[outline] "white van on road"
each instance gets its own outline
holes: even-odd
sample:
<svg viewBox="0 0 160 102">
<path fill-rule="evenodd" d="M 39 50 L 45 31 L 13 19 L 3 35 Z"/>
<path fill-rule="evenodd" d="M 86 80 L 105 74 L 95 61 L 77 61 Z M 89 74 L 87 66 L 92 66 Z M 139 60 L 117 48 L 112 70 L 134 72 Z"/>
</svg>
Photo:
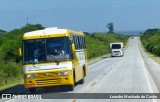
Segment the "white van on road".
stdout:
<svg viewBox="0 0 160 102">
<path fill-rule="evenodd" d="M 122 42 L 116 42 L 114 43 L 110 43 L 110 49 L 112 58 L 114 56 L 122 56 L 120 57 L 124 56 L 124 46 Z"/>
</svg>

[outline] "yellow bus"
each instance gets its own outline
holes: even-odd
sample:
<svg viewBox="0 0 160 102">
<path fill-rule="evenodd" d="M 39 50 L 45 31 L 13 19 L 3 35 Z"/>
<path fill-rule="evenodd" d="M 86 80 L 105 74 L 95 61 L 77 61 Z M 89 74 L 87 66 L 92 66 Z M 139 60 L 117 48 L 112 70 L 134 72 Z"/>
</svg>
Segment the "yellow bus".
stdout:
<svg viewBox="0 0 160 102">
<path fill-rule="evenodd" d="M 88 72 L 87 57 L 87 52 L 86 48 L 85 41 L 84 33 L 76 31 L 65 29 L 59 29 L 55 27 L 51 28 L 46 28 L 42 30 L 39 30 L 25 33 L 23 37 L 23 43 L 22 54 L 20 48 L 19 52 L 23 56 L 23 68 L 24 80 L 25 88 L 29 89 L 30 93 L 32 93 L 36 92 L 36 88 L 40 87 L 53 86 L 67 86 L 67 90 L 69 91 L 73 91 L 75 83 L 79 83 L 82 84 L 84 83 L 84 79 Z"/>
</svg>

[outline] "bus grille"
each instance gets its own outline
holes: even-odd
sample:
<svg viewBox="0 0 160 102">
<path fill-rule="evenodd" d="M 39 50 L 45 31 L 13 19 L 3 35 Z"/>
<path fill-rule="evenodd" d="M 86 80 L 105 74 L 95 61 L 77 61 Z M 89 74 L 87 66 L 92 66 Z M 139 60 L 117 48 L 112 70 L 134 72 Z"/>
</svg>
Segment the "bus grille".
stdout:
<svg viewBox="0 0 160 102">
<path fill-rule="evenodd" d="M 37 75 L 37 78 L 42 78 L 53 77 L 57 77 L 58 75 L 58 73 L 53 72 L 49 72 L 47 73 L 39 73 L 35 74 Z"/>
<path fill-rule="evenodd" d="M 41 86 L 52 85 L 56 85 L 60 84 L 61 80 L 61 78 L 57 78 L 55 79 L 47 79 L 39 80 L 35 80 L 37 86 Z"/>
</svg>

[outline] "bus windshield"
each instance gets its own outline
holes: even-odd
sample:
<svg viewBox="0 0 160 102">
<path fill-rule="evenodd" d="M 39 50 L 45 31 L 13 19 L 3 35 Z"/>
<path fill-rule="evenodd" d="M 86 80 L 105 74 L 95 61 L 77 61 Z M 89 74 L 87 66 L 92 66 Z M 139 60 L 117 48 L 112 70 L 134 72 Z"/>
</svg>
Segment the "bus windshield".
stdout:
<svg viewBox="0 0 160 102">
<path fill-rule="evenodd" d="M 121 45 L 119 44 L 113 44 L 112 47 L 112 49 L 121 49 Z"/>
<path fill-rule="evenodd" d="M 72 59 L 71 58 L 71 53 L 70 42 L 68 37 L 58 37 L 56 38 L 48 38 L 40 39 L 24 40 L 23 43 L 23 62 L 24 64 L 35 63 L 52 62 L 68 60 Z"/>
</svg>

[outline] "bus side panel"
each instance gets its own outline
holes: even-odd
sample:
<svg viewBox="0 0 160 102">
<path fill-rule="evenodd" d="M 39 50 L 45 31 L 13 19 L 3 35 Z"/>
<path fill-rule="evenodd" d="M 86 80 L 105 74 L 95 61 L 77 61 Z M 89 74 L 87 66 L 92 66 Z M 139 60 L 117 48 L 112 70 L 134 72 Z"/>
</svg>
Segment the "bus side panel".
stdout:
<svg viewBox="0 0 160 102">
<path fill-rule="evenodd" d="M 73 65 L 74 71 L 75 75 L 74 73 L 75 77 L 75 82 L 77 82 L 83 78 L 83 69 L 80 65 L 78 59 L 78 57 L 75 51 L 74 53 L 74 58 Z"/>
<path fill-rule="evenodd" d="M 80 65 L 78 64 L 76 65 L 75 66 L 75 82 L 76 82 L 80 81 L 83 77 L 83 71 Z"/>
</svg>

